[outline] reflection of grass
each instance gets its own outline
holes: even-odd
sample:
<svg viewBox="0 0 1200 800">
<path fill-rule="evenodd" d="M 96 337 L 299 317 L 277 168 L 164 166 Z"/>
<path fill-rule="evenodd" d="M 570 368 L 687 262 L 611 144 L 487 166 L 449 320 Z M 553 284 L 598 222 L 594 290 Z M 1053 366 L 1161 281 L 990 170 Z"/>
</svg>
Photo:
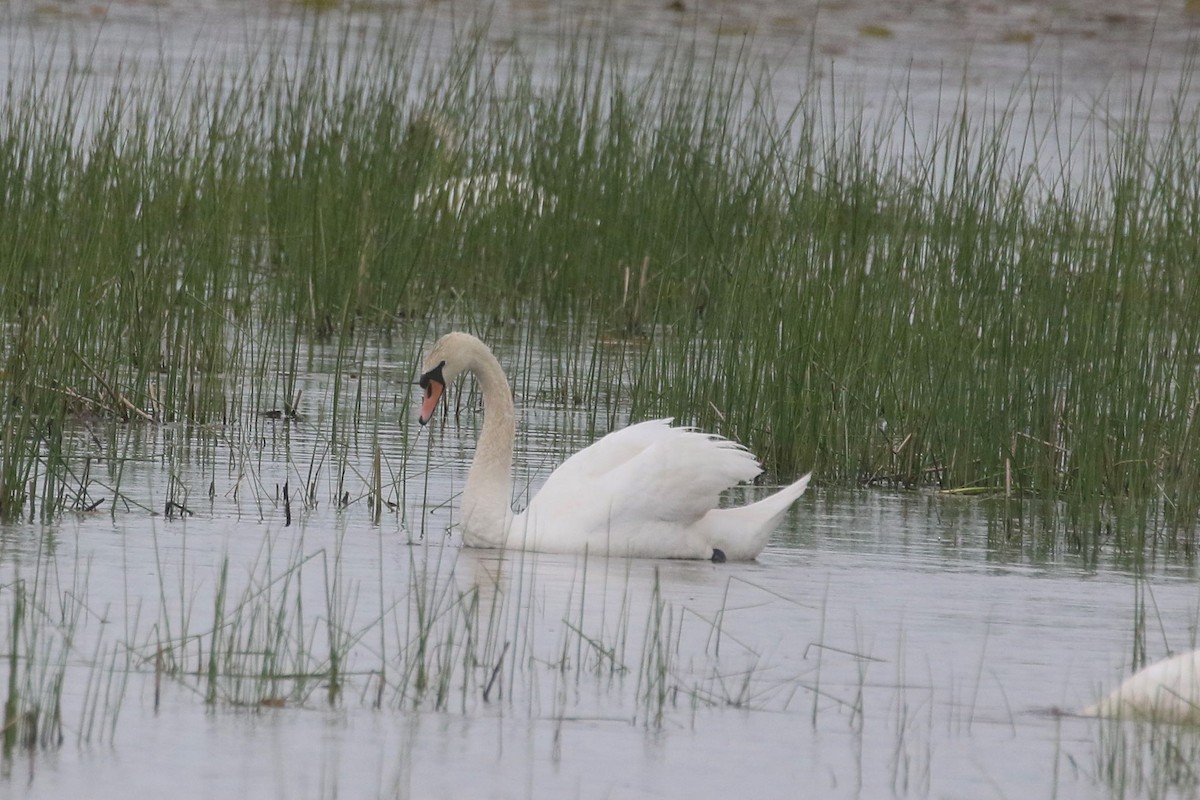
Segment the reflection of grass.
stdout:
<svg viewBox="0 0 1200 800">
<path fill-rule="evenodd" d="M 894 37 L 894 33 L 891 28 L 880 24 L 866 24 L 859 27 L 858 31 L 859 35 L 867 38 L 886 39 L 890 39 Z"/>
<path fill-rule="evenodd" d="M 449 551 L 412 547 L 407 586 L 396 587 L 397 599 L 380 592 L 382 609 L 363 614 L 363 587 L 347 578 L 341 557 L 321 550 L 304 555 L 301 540 L 284 555 L 273 555 L 273 538 L 244 576 L 225 559 L 217 569 L 210 614 L 203 623 L 196 618 L 204 604 L 169 610 L 168 598 L 196 593 L 164 586 L 164 609 L 153 638 L 137 647 L 159 680 L 166 678 L 194 689 L 195 696 L 216 707 L 279 707 L 310 704 L 319 689 L 326 703 L 475 712 L 490 705 L 538 704 L 539 688 L 547 679 L 559 685 L 590 685 L 613 696 L 614 707 L 629 711 L 629 721 L 658 728 L 684 697 L 688 706 L 760 707 L 785 690 L 759 680 L 761 655 L 734 645 L 724 659 L 702 652 L 712 633 L 684 637 L 681 606 L 668 599 L 657 576 L 646 599 L 627 582 L 612 581 L 607 572 L 626 569 L 629 562 L 595 559 L 606 574 L 601 584 L 589 587 L 586 577 L 570 589 L 561 612 L 541 610 L 539 567 L 517 555 L 496 562 L 498 573 L 464 584 Z M 628 651 L 631 632 L 641 631 L 640 653 L 635 659 Z M 536 634 L 548 626 L 558 631 L 556 642 Z M 714 623 L 694 614 L 690 617 L 708 627 Z M 581 563 L 580 577 L 596 567 Z"/>
<path fill-rule="evenodd" d="M 746 62 L 716 62 L 680 47 L 645 73 L 627 70 L 602 43 L 567 41 L 558 72 L 535 72 L 515 47 L 497 55 L 480 31 L 463 31 L 445 60 L 428 60 L 415 32 L 391 25 L 351 47 L 334 14 L 314 15 L 308 52 L 267 45 L 252 68 L 176 77 L 151 68 L 121 75 L 94 116 L 82 104 L 98 78 L 82 66 L 51 82 L 33 74 L 6 97 L 0 141 L 0 184 L 11 187 L 0 222 L 0 319 L 7 341 L 1 373 L 0 518 L 95 507 L 84 475 L 85 438 L 68 434 L 78 421 L 234 423 L 290 406 L 313 340 L 337 344 L 329 434 L 334 465 L 344 473 L 360 407 L 346 378 L 363 368 L 366 338 L 414 319 L 455 317 L 488 337 L 511 320 L 568 368 L 554 383 L 601 430 L 625 415 L 674 414 L 742 440 L 783 474 L 810 467 L 827 482 L 935 485 L 1057 500 L 1071 542 L 1083 548 L 1111 534 L 1128 553 L 1190 537 L 1200 508 L 1200 471 L 1192 409 L 1200 334 L 1191 319 L 1199 140 L 1197 121 L 1181 114 L 1152 137 L 1145 107 L 1135 100 L 1095 147 L 1056 159 L 1017 102 L 980 119 L 964 106 L 898 154 L 889 128 L 872 129 L 853 108 L 832 119 L 817 92 L 784 115 Z M 491 186 L 501 179 L 510 189 L 453 212 L 420 198 L 444 186 Z M 577 354 L 624 339 L 617 380 L 601 380 Z M 926 122 L 901 104 L 894 117 L 905 130 Z M 1035 142 L 1037 162 L 1013 146 Z"/>
<path fill-rule="evenodd" d="M 0 646 L 0 695 L 4 706 L 0 746 L 5 772 L 19 754 L 58 747 L 69 737 L 81 744 L 114 741 L 129 682 L 146 702 L 142 713 L 156 715 L 179 703 L 205 705 L 214 713 L 330 707 L 349 710 L 431 710 L 478 716 L 500 710 L 542 719 L 548 698 L 543 688 L 558 687 L 550 706 L 558 724 L 595 712 L 592 703 L 601 699 L 606 718 L 653 729 L 666 727 L 680 711 L 694 714 L 697 708 L 786 709 L 786 696 L 802 688 L 792 680 L 767 677 L 773 665 L 725 621 L 725 644 L 712 647 L 725 606 L 701 615 L 679 598 L 679 580 L 631 576 L 638 562 L 600 559 L 539 567 L 536 557 L 518 553 L 465 565 L 455 560 L 456 550 L 413 545 L 407 568 L 367 570 L 345 559 L 342 538 L 328 547 L 308 548 L 304 535 L 286 527 L 265 535 L 256 555 L 220 558 L 196 579 L 186 568 L 196 556 L 170 549 L 179 562 L 158 562 L 159 610 L 149 631 L 139 631 L 140 606 L 128 605 L 122 642 L 105 647 L 102 632 L 122 627 L 121 619 L 89 619 L 97 606 L 106 608 L 112 598 L 93 596 L 83 575 L 66 587 L 16 580 L 0 587 L 0 605 L 8 610 Z M 545 582 L 569 579 L 573 569 L 576 577 L 568 587 Z M 50 557 L 41 569 L 55 574 Z"/>
<path fill-rule="evenodd" d="M 61 742 L 61 697 L 62 671 L 49 664 L 43 665 L 36 641 L 30 641 L 26 618 L 27 610 L 26 586 L 22 581 L 13 586 L 9 630 L 7 668 L 7 690 L 4 703 L 3 720 L 2 753 L 6 764 L 18 749 L 31 749 Z M 33 628 L 35 635 L 41 629 Z"/>
<path fill-rule="evenodd" d="M 97 637 L 92 652 L 79 653 L 75 641 L 82 617 L 90 613 L 86 606 L 87 577 L 76 573 L 73 585 L 57 588 L 50 574 L 40 573 L 32 582 L 17 577 L 9 584 L 0 584 L 0 607 L 7 608 L 0 666 L 0 693 L 4 697 L 0 734 L 0 777 L 7 777 L 15 755 L 60 747 L 68 733 L 74 733 L 77 744 L 113 741 L 129 675 L 129 652 L 123 647 L 109 648 Z M 77 701 L 69 707 L 64 698 L 68 690 Z"/>
<path fill-rule="evenodd" d="M 1193 796 L 1200 787 L 1200 731 L 1196 727 L 1159 723 L 1129 721 L 1117 719 L 1102 719 L 1097 721 L 1096 774 L 1099 783 L 1107 787 L 1112 797 L 1172 798 Z"/>
</svg>

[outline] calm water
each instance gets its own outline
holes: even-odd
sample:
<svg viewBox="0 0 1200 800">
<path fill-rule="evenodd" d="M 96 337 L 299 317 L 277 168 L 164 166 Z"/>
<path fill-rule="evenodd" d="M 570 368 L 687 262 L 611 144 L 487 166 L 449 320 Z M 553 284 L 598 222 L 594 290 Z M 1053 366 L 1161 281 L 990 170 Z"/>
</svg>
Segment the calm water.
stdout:
<svg viewBox="0 0 1200 800">
<path fill-rule="evenodd" d="M 899 154 L 916 157 L 932 135 L 956 122 L 962 104 L 980 127 L 1008 112 L 1014 117 L 1009 148 L 1015 166 L 1036 161 L 1051 179 L 1062 178 L 1063 163 L 1082 168 L 1089 150 L 1134 113 L 1154 131 L 1164 129 L 1176 113 L 1189 118 L 1198 108 L 1190 79 L 1200 27 L 1200 10 L 1194 0 L 1132 0 L 1120 4 L 1067 0 L 1051 3 L 1006 3 L 972 0 L 879 4 L 848 0 L 758 0 L 749 3 L 574 0 L 560 3 L 537 0 L 505 3 L 429 0 L 422 2 L 329 3 L 324 0 L 153 2 L 82 3 L 69 0 L 0 5 L 0 78 L 24 77 L 29 64 L 61 68 L 72 52 L 85 54 L 101 102 L 106 96 L 105 80 L 118 72 L 164 66 L 181 79 L 198 66 L 238 68 L 275 45 L 288 49 L 310 40 L 313 19 L 335 20 L 324 28 L 331 46 L 364 47 L 385 18 L 399 11 L 421 32 L 414 40 L 436 60 L 451 53 L 456 35 L 476 33 L 496 61 L 497 79 L 503 81 L 508 65 L 501 56 L 515 52 L 549 76 L 555 76 L 564 34 L 611 35 L 632 68 L 652 68 L 666 49 L 683 41 L 721 59 L 744 58 L 765 75 L 781 119 L 813 93 L 829 98 L 831 116 L 864 118 L 867 132 L 886 132 L 881 142 Z"/>
<path fill-rule="evenodd" d="M 28 797 L 131 796 L 646 797 L 703 796 L 822 797 L 1156 796 L 1136 771 L 1160 769 L 1120 727 L 1047 712 L 1079 708 L 1128 673 L 1136 630 L 1143 626 L 1152 656 L 1191 646 L 1200 615 L 1200 588 L 1185 567 L 1165 568 L 1145 579 L 1062 552 L 1034 558 L 1026 547 L 989 548 L 987 502 L 919 493 L 810 491 L 755 564 L 607 560 L 462 550 L 454 534 L 452 498 L 464 480 L 477 417 L 415 435 L 416 390 L 402 380 L 421 347 L 414 338 L 372 351 L 380 375 L 360 378 L 371 401 L 362 429 L 378 428 L 393 509 L 373 524 L 368 506 L 372 448 L 350 444 L 343 472 L 319 411 L 332 395 L 331 375 L 308 375 L 305 420 L 191 436 L 172 428 L 146 429 L 122 486 L 128 498 L 155 510 L 186 487 L 191 517 L 170 519 L 141 512 L 68 516 L 52 527 L 16 526 L 3 529 L 0 581 L 9 618 L 15 576 L 39 585 L 33 620 L 45 666 L 64 662 L 64 746 L 17 756 L 3 782 Z M 560 415 L 547 405 L 524 417 L 519 459 L 532 485 L 584 437 L 544 425 Z M 529 396 L 553 396 L 548 357 L 512 371 Z M 280 486 L 310 485 L 316 506 L 293 505 L 293 524 L 286 527 Z M 341 693 L 330 702 L 330 642 L 340 655 Z M 222 597 L 217 677 L 209 681 L 217 600 Z M 338 512 L 336 500 L 345 491 L 353 502 Z M 158 659 L 174 672 L 155 678 Z M 1106 765 L 1125 764 L 1119 780 Z"/>
<path fill-rule="evenodd" d="M 119 431 L 117 451 L 83 424 L 75 434 L 93 456 L 91 497 L 107 499 L 100 513 L 69 515 L 53 525 L 0 528 L 0 617 L 8 631 L 18 577 L 34 597 L 23 629 L 39 675 L 64 675 L 63 746 L 18 754 L 0 780 L 4 796 L 343 797 L 639 798 L 644 797 L 1090 797 L 1195 796 L 1195 776 L 1170 783 L 1173 746 L 1187 753 L 1187 733 L 1159 730 L 1144 749 L 1136 731 L 1049 712 L 1079 708 L 1128 674 L 1139 634 L 1151 658 L 1192 647 L 1200 619 L 1200 589 L 1187 566 L 1170 566 L 1142 579 L 1120 569 L 1115 554 L 1102 553 L 1096 568 L 1069 552 L 990 544 L 988 501 L 934 495 L 809 491 L 756 564 L 604 561 L 462 550 L 453 529 L 455 496 L 464 483 L 477 417 L 417 434 L 413 378 L 422 344 L 414 333 L 372 348 L 346 396 L 363 398 L 353 435 L 332 430 L 334 352 L 316 351 L 297 423 L 249 417 L 234 427 L 196 431 L 170 426 Z M 770 3 L 675 13 L 656 3 L 628 12 L 574 10 L 582 25 L 616 25 L 625 45 L 649 53 L 684 30 L 734 49 L 747 33 L 772 57 L 772 83 L 783 102 L 801 95 L 811 79 L 844 76 L 879 114 L 901 84 L 928 121 L 964 86 L 979 101 L 1048 86 L 1045 108 L 1063 109 L 1066 129 L 1091 117 L 1102 97 L 1117 110 L 1145 68 L 1173 88 L 1198 20 L 1182 3 L 1099 12 L 1089 4 L 909 4 L 882 9 L 852 2 L 821 9 Z M 179 65 L 254 51 L 257 30 L 298 30 L 303 14 L 290 5 L 8 4 L 3 19 L 8 72 L 94 44 L 100 74 L 133 52 Z M 560 458 L 610 426 L 609 416 L 565 405 L 553 357 L 518 360 L 513 343 L 500 343 L 524 409 L 517 476 L 534 488 Z M 551 52 L 564 17 L 537 0 L 497 13 L 487 41 L 500 50 L 519 37 Z M 422 12 L 442 32 L 470 17 L 470 9 L 439 3 Z M 376 444 L 387 505 L 376 522 L 370 510 Z M 171 499 L 194 513 L 170 519 L 160 513 Z M 330 691 L 331 653 L 336 653 L 339 692 Z M 294 520 L 285 525 L 284 482 Z M 122 499 L 112 496 L 119 464 Z"/>
</svg>

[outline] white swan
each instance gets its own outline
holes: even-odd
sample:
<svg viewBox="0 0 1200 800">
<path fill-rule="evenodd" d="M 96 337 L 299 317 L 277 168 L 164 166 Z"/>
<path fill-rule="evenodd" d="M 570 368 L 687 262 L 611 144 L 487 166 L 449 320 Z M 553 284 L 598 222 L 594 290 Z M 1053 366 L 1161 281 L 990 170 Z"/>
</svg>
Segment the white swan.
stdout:
<svg viewBox="0 0 1200 800">
<path fill-rule="evenodd" d="M 541 217 L 548 211 L 553 211 L 557 203 L 556 198 L 548 194 L 526 177 L 516 172 L 490 172 L 479 175 L 454 177 L 446 180 L 439 185 L 428 187 L 414 196 L 413 211 L 419 211 L 427 207 L 433 207 L 434 220 L 440 220 L 444 211 L 454 218 L 463 218 L 474 212 L 495 207 L 505 202 L 517 203 L 535 216 Z"/>
<path fill-rule="evenodd" d="M 631 557 L 754 560 L 791 504 L 806 491 L 809 475 L 759 502 L 737 508 L 718 508 L 720 492 L 762 472 L 753 454 L 729 440 L 690 429 L 670 426 L 670 419 L 648 421 L 615 431 L 567 459 L 546 481 L 524 512 L 515 515 L 511 509 L 515 414 L 509 383 L 498 361 L 484 343 L 470 334 L 456 332 L 443 335 L 426 357 L 419 382 L 425 393 L 418 420 L 423 426 L 431 418 L 447 384 L 462 372 L 472 372 L 481 386 L 485 411 L 484 422 L 462 497 L 461 517 L 464 545 L 473 546 Z"/>
<path fill-rule="evenodd" d="M 416 162 L 432 172 L 429 184 L 414 195 L 412 207 L 414 211 L 428 211 L 436 221 L 446 214 L 455 219 L 468 219 L 502 204 L 514 204 L 535 216 L 540 217 L 556 208 L 558 199 L 545 191 L 526 176 L 514 171 L 493 171 L 470 174 L 472 165 L 454 123 L 444 115 L 436 112 L 421 112 L 409 123 L 405 138 L 405 146 Z"/>
<path fill-rule="evenodd" d="M 1126 718 L 1175 723 L 1200 723 L 1200 650 L 1173 656 L 1146 666 L 1124 681 L 1119 687 L 1096 704 L 1080 712 L 1085 716 Z"/>
</svg>

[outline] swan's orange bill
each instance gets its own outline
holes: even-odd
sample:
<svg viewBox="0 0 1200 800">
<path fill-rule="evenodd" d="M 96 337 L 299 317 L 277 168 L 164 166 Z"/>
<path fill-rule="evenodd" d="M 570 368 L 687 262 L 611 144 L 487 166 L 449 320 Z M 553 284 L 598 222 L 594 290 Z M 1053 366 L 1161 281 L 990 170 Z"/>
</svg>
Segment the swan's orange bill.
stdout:
<svg viewBox="0 0 1200 800">
<path fill-rule="evenodd" d="M 421 406 L 419 417 L 419 421 L 421 425 L 425 425 L 432 417 L 445 386 L 439 381 L 435 380 L 431 380 L 426 383 L 425 390 L 425 398 Z"/>
<path fill-rule="evenodd" d="M 424 426 L 432 417 L 438 402 L 445 388 L 445 379 L 442 373 L 446 363 L 443 359 L 437 365 L 420 376 L 419 384 L 425 392 L 425 398 L 422 404 L 419 415 L 419 423 Z"/>
</svg>

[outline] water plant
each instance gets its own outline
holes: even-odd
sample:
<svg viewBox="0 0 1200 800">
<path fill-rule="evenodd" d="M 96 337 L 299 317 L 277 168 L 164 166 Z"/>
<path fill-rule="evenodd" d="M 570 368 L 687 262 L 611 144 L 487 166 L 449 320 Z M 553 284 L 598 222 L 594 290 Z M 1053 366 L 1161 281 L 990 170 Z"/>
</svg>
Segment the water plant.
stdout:
<svg viewBox="0 0 1200 800">
<path fill-rule="evenodd" d="M 4 705 L 2 739 L 0 743 L 0 751 L 7 766 L 16 752 L 58 745 L 62 739 L 62 721 L 61 702 L 63 674 L 62 657 L 39 646 L 39 641 L 29 639 L 40 632 L 40 627 L 29 625 L 26 586 L 19 582 L 12 590 L 11 618 L 8 624 L 7 684 Z"/>
<path fill-rule="evenodd" d="M 1191 551 L 1200 499 L 1190 404 L 1193 294 L 1187 267 L 1195 258 L 1197 120 L 1180 101 L 1169 119 L 1149 127 L 1150 92 L 1134 92 L 1099 134 L 1070 151 L 1056 151 L 1052 120 L 1027 112 L 1028 97 L 979 109 L 964 97 L 921 136 L 905 100 L 874 120 L 816 79 L 796 107 L 780 108 L 748 49 L 712 53 L 681 43 L 650 64 L 630 61 L 612 41 L 568 40 L 552 68 L 516 47 L 489 43 L 483 18 L 452 32 L 449 56 L 435 59 L 415 30 L 388 16 L 360 30 L 335 13 L 309 19 L 306 47 L 286 47 L 270 38 L 243 63 L 177 74 L 166 64 L 129 64 L 102 78 L 77 59 L 49 75 L 37 64 L 3 93 L 0 129 L 0 325 L 5 326 L 0 517 L 95 507 L 81 463 L 106 464 L 112 496 L 120 495 L 125 449 L 112 430 L 158 422 L 257 426 L 263 413 L 303 416 L 300 377 L 321 343 L 336 343 L 335 382 L 324 422 L 334 464 L 344 473 L 364 405 L 347 380 L 366 369 L 369 337 L 406 334 L 414 360 L 427 326 L 453 319 L 486 337 L 519 328 L 522 340 L 561 354 L 536 388 L 552 408 L 587 409 L 579 423 L 603 432 L 628 418 L 670 413 L 745 442 L 782 476 L 810 467 L 827 483 L 921 485 L 1047 499 L 1068 547 L 1111 541 L 1125 553 Z M 1009 534 L 1033 530 L 1019 503 L 1006 523 Z M 99 455 L 79 422 L 102 419 Z M 1190 63 L 1174 91 L 1181 100 L 1190 86 Z M 372 500 L 381 512 L 381 472 Z"/>
<path fill-rule="evenodd" d="M 24 577 L 17 571 L 6 571 L 5 581 L 0 583 L 0 606 L 7 611 L 0 654 L 0 694 L 3 698 L 0 726 L 0 773 L 7 777 L 17 755 L 35 756 L 41 751 L 58 749 L 69 735 L 79 744 L 114 741 L 130 672 L 129 649 L 109 643 L 102 634 L 81 634 L 92 611 L 87 607 L 88 575 L 86 564 L 61 572 L 51 566 L 52 555 L 39 552 L 32 577 Z M 88 652 L 81 652 L 81 640 L 88 642 Z M 60 584 L 65 572 L 70 582 Z"/>
</svg>

